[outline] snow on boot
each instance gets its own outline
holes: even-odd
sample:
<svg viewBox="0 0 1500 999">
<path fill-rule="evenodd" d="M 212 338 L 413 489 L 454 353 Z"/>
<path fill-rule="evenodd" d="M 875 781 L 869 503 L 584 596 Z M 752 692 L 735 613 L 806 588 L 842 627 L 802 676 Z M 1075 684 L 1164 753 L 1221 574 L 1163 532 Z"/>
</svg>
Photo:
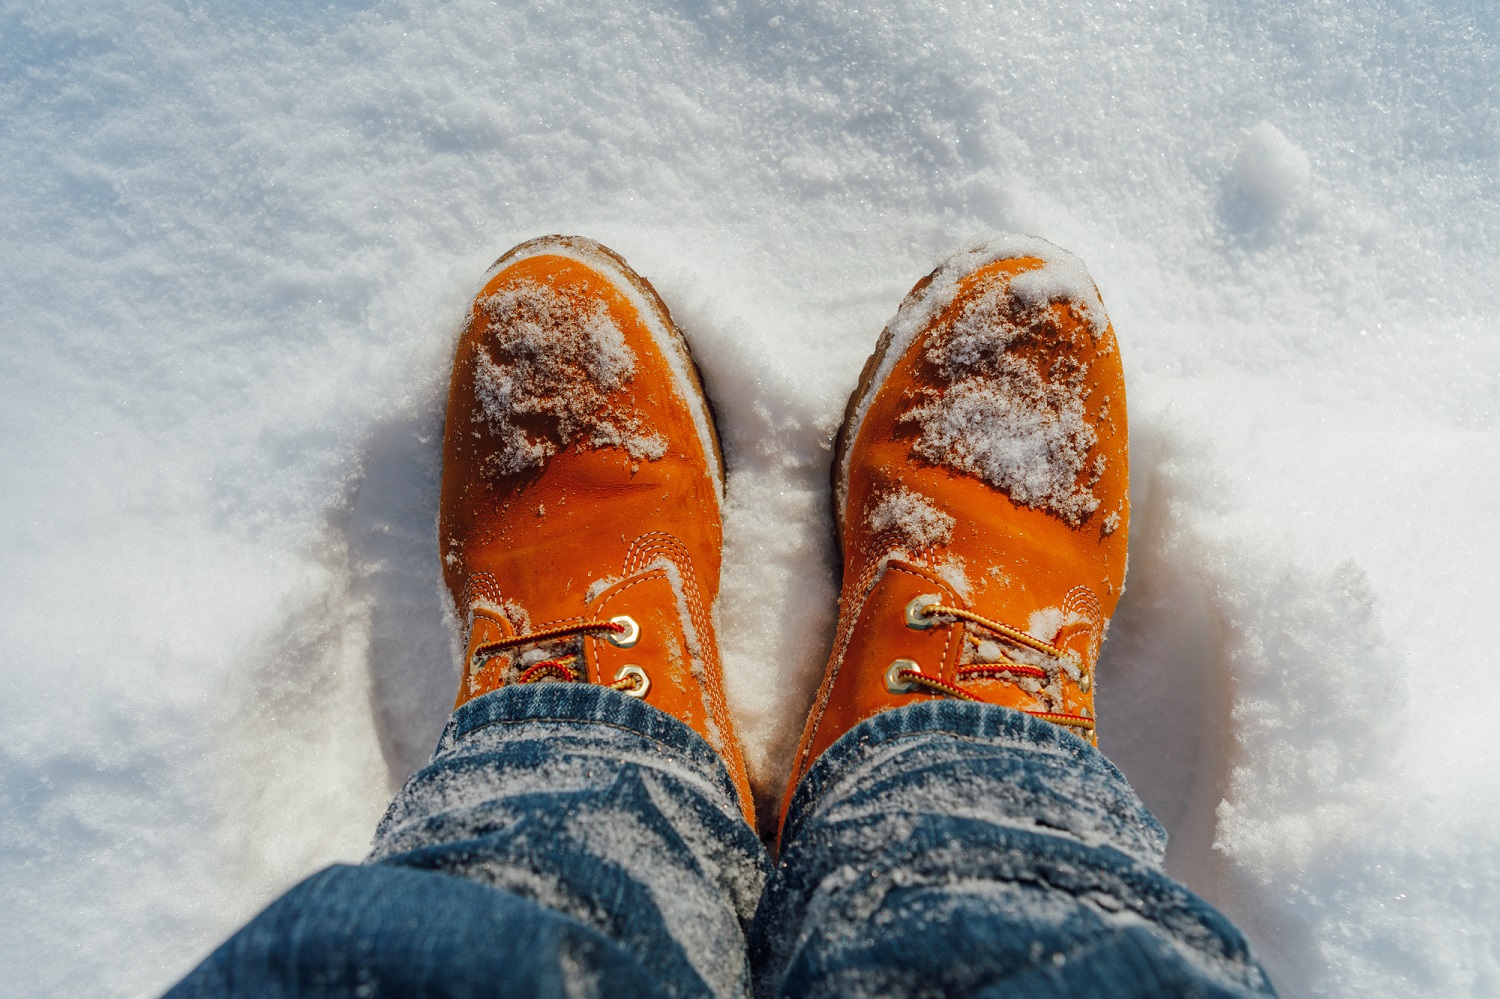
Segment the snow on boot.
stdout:
<svg viewBox="0 0 1500 999">
<path fill-rule="evenodd" d="M 802 736 L 785 799 L 821 752 L 864 718 L 919 699 L 946 697 L 1003 705 L 1046 719 L 1094 743 L 1094 672 L 1103 633 L 1124 585 L 1129 512 L 1126 415 L 1123 374 L 1113 331 L 1087 271 L 1074 257 L 1037 238 L 1002 236 L 962 247 L 914 288 L 884 331 L 853 393 L 837 443 L 832 485 L 844 567 L 839 622 L 832 655 Z"/>
<path fill-rule="evenodd" d="M 750 821 L 752 807 L 745 766 L 725 700 L 713 615 L 720 580 L 722 463 L 712 416 L 688 347 L 653 288 L 612 251 L 583 237 L 548 236 L 521 244 L 497 260 L 477 298 L 456 352 L 447 411 L 439 533 L 445 580 L 467 637 L 457 705 L 502 686 L 543 682 L 586 682 L 609 686 L 677 717 L 705 737 L 725 759 Z"/>
</svg>

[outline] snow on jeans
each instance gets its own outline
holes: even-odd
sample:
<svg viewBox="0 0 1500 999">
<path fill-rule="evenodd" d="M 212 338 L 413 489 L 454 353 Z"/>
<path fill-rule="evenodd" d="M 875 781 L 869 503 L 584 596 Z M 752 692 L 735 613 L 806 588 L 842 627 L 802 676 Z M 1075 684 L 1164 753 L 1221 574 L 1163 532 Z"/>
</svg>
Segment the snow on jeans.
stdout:
<svg viewBox="0 0 1500 999">
<path fill-rule="evenodd" d="M 823 755 L 796 790 L 781 858 L 775 865 L 741 816 L 730 780 L 716 752 L 691 729 L 640 701 L 597 686 L 552 683 L 501 689 L 463 705 L 453 714 L 429 766 L 413 776 L 389 807 L 366 864 L 332 866 L 292 888 L 212 954 L 168 995 L 344 996 L 785 995 L 1113 996 L 1273 994 L 1242 937 L 1220 914 L 1160 871 L 1166 835 L 1115 768 L 1097 751 L 1055 726 L 1007 709 L 952 701 L 921 702 L 865 721 Z"/>
</svg>

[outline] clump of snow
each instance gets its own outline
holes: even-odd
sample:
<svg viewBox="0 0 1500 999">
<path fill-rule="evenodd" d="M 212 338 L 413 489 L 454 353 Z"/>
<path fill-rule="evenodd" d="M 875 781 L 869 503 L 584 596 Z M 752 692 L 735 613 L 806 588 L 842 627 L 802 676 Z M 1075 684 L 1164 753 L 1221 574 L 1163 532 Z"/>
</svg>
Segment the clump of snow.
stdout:
<svg viewBox="0 0 1500 999">
<path fill-rule="evenodd" d="M 1250 208 L 1265 220 L 1271 220 L 1283 214 L 1299 200 L 1311 177 L 1311 161 L 1307 153 L 1270 122 L 1262 121 L 1248 132 L 1237 151 L 1232 168 L 1232 180 Z"/>
<path fill-rule="evenodd" d="M 584 599 L 586 603 L 591 603 L 611 587 L 622 580 L 618 577 L 607 575 L 591 582 L 585 591 Z"/>
<path fill-rule="evenodd" d="M 1007 292 L 1017 310 L 1039 315 L 1051 306 L 1060 304 L 1082 320 L 1095 340 L 1104 336 L 1109 327 L 1109 319 L 1095 286 L 1082 261 L 1070 254 L 1051 253 L 1045 258 L 1042 266 L 1030 269 L 1009 278 Z M 973 311 L 980 324 L 984 322 L 975 303 L 966 312 Z M 999 290 L 992 287 L 990 293 Z"/>
<path fill-rule="evenodd" d="M 905 486 L 884 493 L 870 511 L 866 522 L 870 530 L 878 534 L 889 531 L 897 533 L 906 544 L 917 550 L 944 545 L 949 541 L 955 521 L 953 517 L 935 506 L 929 498 Z"/>
<path fill-rule="evenodd" d="M 1067 620 L 1062 609 L 1057 607 L 1048 607 L 1035 610 L 1030 614 L 1026 631 L 1030 636 L 1049 642 L 1054 642 Z"/>
<path fill-rule="evenodd" d="M 926 390 L 923 401 L 902 417 L 920 428 L 912 453 L 930 462 L 973 474 L 1006 492 L 1019 505 L 1050 510 L 1075 525 L 1100 504 L 1090 488 L 1103 469 L 1104 456 L 1089 457 L 1098 437 L 1085 411 L 1085 368 L 1066 354 L 1067 326 L 1057 323 L 1049 308 L 1059 294 L 1071 294 L 1073 282 L 1048 280 L 1048 267 L 1026 273 L 1040 277 L 1036 283 L 1018 291 L 1015 280 L 995 281 L 966 303 L 954 320 L 934 331 L 926 355 L 947 383 L 945 388 Z M 1022 351 L 1039 344 L 1063 346 L 1054 353 Z"/>
<path fill-rule="evenodd" d="M 968 471 L 1003 490 L 1019 505 L 1049 510 L 1075 524 L 1097 508 L 1099 501 L 1090 488 L 1100 470 L 1085 463 L 1097 435 L 1085 420 L 1081 402 L 1075 397 L 1058 398 L 1039 377 L 1029 385 L 1019 378 L 1004 390 L 977 377 L 957 383 L 936 399 L 910 410 L 905 418 L 921 423 L 921 434 L 913 448 L 914 453 L 932 463 Z"/>
<path fill-rule="evenodd" d="M 497 450 L 486 460 L 486 474 L 511 475 L 537 466 L 576 439 L 593 447 L 621 447 L 637 460 L 655 460 L 665 454 L 666 440 L 648 430 L 638 412 L 620 412 L 610 398 L 633 378 L 636 357 L 602 301 L 583 302 L 577 294 L 529 279 L 507 283 L 478 303 L 489 325 L 478 351 L 474 377 L 480 412 L 476 414 L 498 441 Z"/>
<path fill-rule="evenodd" d="M 968 577 L 966 560 L 956 555 L 947 553 L 935 561 L 927 560 L 927 563 L 935 573 L 952 587 L 956 593 L 965 598 L 969 597 L 972 591 Z"/>
</svg>

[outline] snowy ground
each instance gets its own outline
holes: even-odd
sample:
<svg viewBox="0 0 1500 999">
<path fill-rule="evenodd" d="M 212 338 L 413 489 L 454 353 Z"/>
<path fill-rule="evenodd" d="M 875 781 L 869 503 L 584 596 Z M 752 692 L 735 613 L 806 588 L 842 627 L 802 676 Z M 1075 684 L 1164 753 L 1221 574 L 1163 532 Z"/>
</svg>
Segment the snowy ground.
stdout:
<svg viewBox="0 0 1500 999">
<path fill-rule="evenodd" d="M 0 618 L 0 991 L 23 996 L 157 992 L 280 890 L 330 860 L 360 857 L 389 793 L 429 750 L 453 691 L 433 540 L 442 397 L 455 323 L 485 266 L 514 241 L 552 231 L 601 238 L 655 282 L 693 341 L 720 414 L 730 467 L 726 587 L 720 609 L 733 698 L 760 783 L 774 789 L 829 642 L 835 584 L 825 487 L 830 437 L 864 356 L 906 290 L 948 246 L 983 228 L 1037 233 L 1078 253 L 1093 270 L 1126 352 L 1134 449 L 1131 579 L 1101 665 L 1102 742 L 1175 835 L 1170 866 L 1246 928 L 1285 995 L 1500 996 L 1499 661 L 1491 616 L 1500 600 L 1500 197 L 1500 14 L 1488 3 L 914 2 L 577 2 L 77 3 L 0 3 L 0 331 L 0 552 L 6 599 Z"/>
</svg>

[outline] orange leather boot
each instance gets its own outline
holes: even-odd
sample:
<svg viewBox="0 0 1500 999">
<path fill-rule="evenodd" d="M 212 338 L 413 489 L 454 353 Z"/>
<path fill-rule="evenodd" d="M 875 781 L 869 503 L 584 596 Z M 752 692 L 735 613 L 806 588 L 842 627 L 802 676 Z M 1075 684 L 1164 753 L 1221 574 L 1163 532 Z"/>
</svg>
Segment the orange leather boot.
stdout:
<svg viewBox="0 0 1500 999">
<path fill-rule="evenodd" d="M 833 486 L 844 573 L 836 644 L 803 734 L 783 807 L 812 762 L 853 725 L 881 711 L 929 698 L 955 698 L 1007 706 L 1051 721 L 1094 743 L 1094 672 L 1104 631 L 1123 588 L 1129 518 L 1126 409 L 1122 369 L 1112 328 L 1083 264 L 1049 243 L 1028 237 L 1000 237 L 963 247 L 914 288 L 884 331 L 853 395 L 837 442 Z"/>
<path fill-rule="evenodd" d="M 724 757 L 753 827 L 752 802 L 741 752 L 726 704 L 713 616 L 720 581 L 722 465 L 713 417 L 685 341 L 653 288 L 607 247 L 580 237 L 549 236 L 522 243 L 495 262 L 457 347 L 447 411 L 439 534 L 445 580 L 467 635 L 457 705 L 511 683 L 584 682 L 606 685 L 673 715 L 703 735 Z"/>
</svg>

